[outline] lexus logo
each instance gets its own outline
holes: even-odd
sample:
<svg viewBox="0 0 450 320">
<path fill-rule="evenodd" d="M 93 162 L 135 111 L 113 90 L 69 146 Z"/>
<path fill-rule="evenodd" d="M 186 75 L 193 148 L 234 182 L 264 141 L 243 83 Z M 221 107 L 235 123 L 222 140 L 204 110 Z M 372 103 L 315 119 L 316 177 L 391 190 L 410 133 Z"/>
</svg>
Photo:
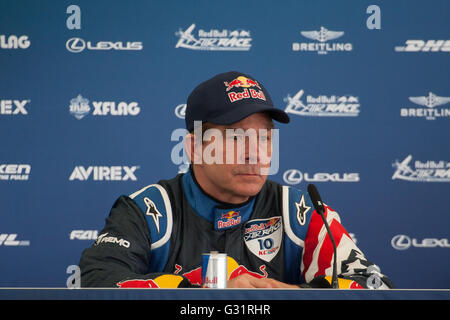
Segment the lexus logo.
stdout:
<svg viewBox="0 0 450 320">
<path fill-rule="evenodd" d="M 437 239 L 439 238 L 424 238 L 420 240 L 416 238 L 410 238 L 409 236 L 400 234 L 393 237 L 391 241 L 392 247 L 397 250 L 405 250 L 411 247 L 418 248 L 450 248 L 449 240 L 446 238 Z"/>
<path fill-rule="evenodd" d="M 411 245 L 411 240 L 408 236 L 404 235 L 397 235 L 392 238 L 391 243 L 392 247 L 397 250 L 404 250 L 408 249 Z"/>
<path fill-rule="evenodd" d="M 283 180 L 288 184 L 294 185 L 298 184 L 304 180 L 306 182 L 359 182 L 360 180 L 359 173 L 336 173 L 338 172 L 331 173 L 323 172 L 319 172 L 312 174 L 306 172 L 302 173 L 302 172 L 296 169 L 288 169 L 283 175 Z"/>
<path fill-rule="evenodd" d="M 179 104 L 175 109 L 175 114 L 178 118 L 183 119 L 185 118 L 186 104 Z"/>
<path fill-rule="evenodd" d="M 80 38 L 71 38 L 66 42 L 66 46 L 67 50 L 73 53 L 78 53 L 84 50 L 86 46 L 86 44 L 84 40 Z"/>
<path fill-rule="evenodd" d="M 288 169 L 283 175 L 283 180 L 288 184 L 294 185 L 298 184 L 302 181 L 303 177 L 303 173 L 296 169 Z"/>
</svg>

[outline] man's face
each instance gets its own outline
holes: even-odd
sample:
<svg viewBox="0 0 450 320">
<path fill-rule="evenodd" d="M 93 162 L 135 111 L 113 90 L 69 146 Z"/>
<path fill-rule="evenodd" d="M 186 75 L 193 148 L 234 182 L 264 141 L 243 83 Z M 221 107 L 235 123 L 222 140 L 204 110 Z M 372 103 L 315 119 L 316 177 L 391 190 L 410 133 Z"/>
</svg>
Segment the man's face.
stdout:
<svg viewBox="0 0 450 320">
<path fill-rule="evenodd" d="M 271 138 L 273 123 L 270 117 L 264 113 L 256 113 L 234 124 L 225 126 L 219 125 L 209 126 L 203 136 L 203 143 L 197 141 L 197 146 L 202 145 L 195 152 L 198 157 L 201 149 L 201 164 L 194 160 L 194 173 L 197 180 L 205 192 L 221 201 L 232 203 L 238 203 L 246 201 L 248 197 L 256 195 L 261 189 L 266 180 L 272 154 Z"/>
</svg>

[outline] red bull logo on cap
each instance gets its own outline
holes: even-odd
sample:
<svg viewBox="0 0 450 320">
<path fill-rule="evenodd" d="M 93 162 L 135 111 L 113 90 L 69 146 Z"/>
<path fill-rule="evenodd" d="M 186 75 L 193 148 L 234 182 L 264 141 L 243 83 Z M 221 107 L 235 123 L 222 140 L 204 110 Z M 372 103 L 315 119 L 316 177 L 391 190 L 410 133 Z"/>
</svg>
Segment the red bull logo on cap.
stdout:
<svg viewBox="0 0 450 320">
<path fill-rule="evenodd" d="M 223 82 L 226 87 L 226 91 L 231 102 L 239 101 L 239 100 L 252 98 L 256 99 L 260 99 L 266 101 L 266 99 L 261 87 L 257 81 L 248 78 L 243 76 L 240 76 L 235 79 L 229 82 Z M 241 92 L 229 92 L 232 89 L 241 87 L 245 89 Z M 260 89 L 261 90 L 250 89 L 253 87 Z"/>
<path fill-rule="evenodd" d="M 242 88 L 256 87 L 260 89 L 261 89 L 257 81 L 255 81 L 243 76 L 240 76 L 235 79 L 228 83 L 229 82 L 224 82 L 226 89 L 227 92 L 233 88 L 244 87 Z"/>
</svg>

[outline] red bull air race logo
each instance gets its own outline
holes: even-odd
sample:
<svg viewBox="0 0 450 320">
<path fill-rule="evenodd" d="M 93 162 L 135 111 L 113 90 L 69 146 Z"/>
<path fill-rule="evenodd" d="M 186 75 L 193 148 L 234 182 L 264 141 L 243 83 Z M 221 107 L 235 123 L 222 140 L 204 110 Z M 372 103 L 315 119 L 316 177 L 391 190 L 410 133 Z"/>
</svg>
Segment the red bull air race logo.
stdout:
<svg viewBox="0 0 450 320">
<path fill-rule="evenodd" d="M 396 169 L 392 177 L 392 180 L 403 180 L 413 182 L 450 182 L 450 162 L 443 160 L 439 160 L 435 161 L 433 160 L 421 161 L 415 160 L 417 161 L 412 162 L 412 155 L 408 155 L 404 160 L 400 161 L 396 160 L 393 164 L 393 167 Z"/>
<path fill-rule="evenodd" d="M 241 29 L 229 30 L 225 29 L 221 30 L 216 29 L 212 29 L 208 31 L 199 28 L 196 37 L 194 31 L 196 24 L 192 24 L 185 30 L 180 29 L 175 34 L 180 38 L 174 48 L 183 48 L 193 50 L 220 51 L 250 51 L 252 38 L 250 36 L 250 31 Z"/>
<path fill-rule="evenodd" d="M 245 226 L 245 233 L 244 238 L 247 248 L 255 255 L 266 262 L 270 262 L 277 254 L 281 246 L 282 232 L 282 221 L 280 216 L 267 219 L 260 219 L 249 221 Z"/>
</svg>

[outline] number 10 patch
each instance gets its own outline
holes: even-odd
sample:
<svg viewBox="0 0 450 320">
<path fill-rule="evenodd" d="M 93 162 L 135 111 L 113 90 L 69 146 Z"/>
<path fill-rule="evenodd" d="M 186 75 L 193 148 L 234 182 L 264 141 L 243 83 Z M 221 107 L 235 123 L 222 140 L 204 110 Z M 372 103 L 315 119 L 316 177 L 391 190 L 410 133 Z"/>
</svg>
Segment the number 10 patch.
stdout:
<svg viewBox="0 0 450 320">
<path fill-rule="evenodd" d="M 280 216 L 266 219 L 262 219 L 252 220 L 246 223 L 244 236 L 245 244 L 250 251 L 264 261 L 269 262 L 276 256 L 281 246 L 282 232 L 282 220 Z"/>
</svg>

